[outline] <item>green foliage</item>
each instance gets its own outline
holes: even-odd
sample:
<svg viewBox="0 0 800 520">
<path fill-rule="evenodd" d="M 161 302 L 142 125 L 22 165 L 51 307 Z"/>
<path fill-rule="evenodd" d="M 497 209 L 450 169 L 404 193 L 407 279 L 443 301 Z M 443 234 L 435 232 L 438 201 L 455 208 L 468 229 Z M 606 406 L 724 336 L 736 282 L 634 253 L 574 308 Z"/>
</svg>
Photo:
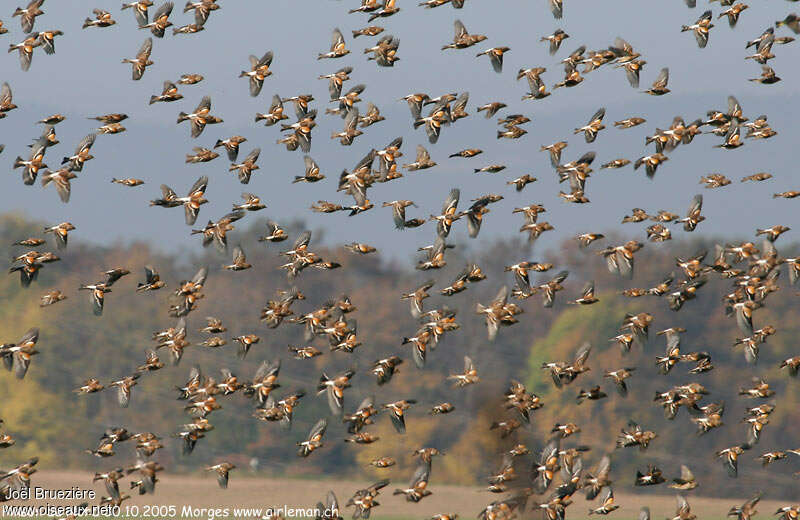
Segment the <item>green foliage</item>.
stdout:
<svg viewBox="0 0 800 520">
<path fill-rule="evenodd" d="M 541 369 L 542 364 L 550 361 L 571 359 L 577 349 L 586 341 L 593 346 L 593 356 L 610 348 L 608 338 L 613 337 L 621 319 L 632 307 L 619 296 L 607 293 L 597 293 L 602 303 L 589 306 L 577 306 L 568 308 L 558 315 L 546 336 L 532 344 L 528 358 L 528 389 L 538 394 L 546 392 L 552 388 L 552 382 L 547 372 Z"/>
</svg>

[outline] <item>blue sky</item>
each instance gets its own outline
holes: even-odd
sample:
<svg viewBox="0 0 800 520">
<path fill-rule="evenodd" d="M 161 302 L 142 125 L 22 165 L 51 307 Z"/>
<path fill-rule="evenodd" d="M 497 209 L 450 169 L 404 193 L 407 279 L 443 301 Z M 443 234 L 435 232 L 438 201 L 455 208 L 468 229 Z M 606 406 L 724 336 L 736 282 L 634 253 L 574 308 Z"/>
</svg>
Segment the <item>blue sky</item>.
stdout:
<svg viewBox="0 0 800 520">
<path fill-rule="evenodd" d="M 149 33 L 137 29 L 131 11 L 120 12 L 118 0 L 81 5 L 50 0 L 36 23 L 36 30 L 62 28 L 53 57 L 36 50 L 30 72 L 21 72 L 15 54 L 3 55 L 0 80 L 10 82 L 18 108 L 0 122 L 0 142 L 6 146 L 0 162 L 8 167 L 0 188 L 1 211 L 18 211 L 53 223 L 68 219 L 78 227 L 74 237 L 104 243 L 150 238 L 165 252 L 198 247 L 179 211 L 147 207 L 165 182 L 182 195 L 199 175 L 209 175 L 208 204 L 202 208 L 198 224 L 223 215 L 245 190 L 261 195 L 269 208 L 246 218 L 304 219 L 310 228 L 325 228 L 328 240 L 339 242 L 361 241 L 402 256 L 433 240 L 434 224 L 403 232 L 394 230 L 390 210 L 378 207 L 383 200 L 413 199 L 420 208 L 409 208 L 408 218 L 436 214 L 452 186 L 462 188 L 462 209 L 469 199 L 489 192 L 505 195 L 505 201 L 492 206 L 480 235 L 516 235 L 522 220 L 510 210 L 534 202 L 543 203 L 556 232 L 543 235 L 539 244 L 548 248 L 574 233 L 614 229 L 631 207 L 684 213 L 695 193 L 704 193 L 706 217 L 698 232 L 749 238 L 757 228 L 796 221 L 798 201 L 772 199 L 771 193 L 800 188 L 794 175 L 791 132 L 796 111 L 798 43 L 775 46 L 771 64 L 783 81 L 770 87 L 746 81 L 760 74 L 760 67 L 746 56 L 745 43 L 793 10 L 789 2 L 758 3 L 743 13 L 736 29 L 716 17 L 722 8 L 702 1 L 692 10 L 679 0 L 603 1 L 565 0 L 565 18 L 553 20 L 545 0 L 467 1 L 465 9 L 416 7 L 416 1 L 399 1 L 400 14 L 373 22 L 400 38 L 399 61 L 393 69 L 379 68 L 361 52 L 374 38 L 351 38 L 350 31 L 368 25 L 365 15 L 347 13 L 358 1 L 248 2 L 222 1 L 200 34 L 154 37 L 153 64 L 137 83 L 120 59 L 133 56 Z M 634 160 L 654 150 L 645 146 L 645 136 L 668 126 L 677 114 L 691 121 L 713 108 L 725 110 L 727 95 L 736 95 L 750 118 L 766 113 L 778 136 L 730 151 L 711 148 L 721 139 L 703 134 L 690 145 L 677 148 L 652 181 L 630 167 L 599 171 L 599 164 L 618 157 Z M 98 137 L 92 152 L 95 156 L 74 181 L 71 203 L 62 205 L 52 187 L 24 186 L 11 165 L 42 129 L 33 122 L 56 111 L 68 116 L 56 129 L 61 144 L 49 150 L 45 161 L 54 168 L 96 124 L 85 118 L 109 112 L 127 112 L 127 133 Z M 664 65 L 670 67 L 670 95 L 650 97 L 629 86 L 622 71 L 605 66 L 587 75 L 583 84 L 538 101 L 520 101 L 528 85 L 514 78 L 520 67 L 545 66 L 548 88 L 562 79 L 561 60 L 582 43 L 589 49 L 605 49 L 618 35 L 628 40 L 647 62 L 640 89 L 647 88 Z M 380 148 L 399 135 L 405 138 L 401 163 L 412 162 L 416 145 L 423 142 L 439 166 L 369 190 L 375 209 L 355 217 L 311 213 L 308 206 L 319 199 L 351 203 L 335 189 L 339 171 L 351 167 L 372 147 Z M 315 185 L 290 183 L 303 169 L 302 152 L 289 152 L 275 143 L 279 129 L 254 123 L 254 113 L 267 110 L 273 92 L 285 96 L 313 92 L 320 114 L 310 154 L 328 177 Z M 366 83 L 362 99 L 376 103 L 387 120 L 371 127 L 348 148 L 329 138 L 343 126 L 340 118 L 321 114 L 328 105 L 327 83 L 316 78 L 348 64 L 354 68 L 349 86 Z M 429 146 L 422 130 L 413 130 L 403 95 L 415 92 L 435 94 L 470 91 L 469 117 L 446 129 L 438 143 Z M 557 177 L 539 146 L 563 139 L 569 142 L 563 160 L 571 160 L 592 149 L 599 154 L 587 189 L 590 205 L 570 205 L 559 200 Z M 261 146 L 260 168 L 248 186 L 239 184 L 224 155 L 208 164 L 184 165 L 185 153 L 237 133 L 247 137 L 239 157 Z M 501 100 L 510 106 L 499 114 L 522 113 L 531 118 L 527 135 L 517 141 L 495 140 L 496 123 L 476 113 L 476 105 Z M 212 96 L 213 112 L 226 122 L 208 127 L 200 138 L 191 140 L 187 124 L 175 125 L 178 111 L 191 111 L 205 94 Z M 237 78 L 251 54 L 261 55 L 268 50 L 275 52 L 272 72 L 258 98 L 249 97 L 247 80 Z M 160 92 L 162 82 L 185 73 L 201 73 L 207 80 L 195 86 L 181 86 L 183 101 L 148 106 L 149 96 Z M 439 48 L 452 40 L 454 19 L 461 19 L 470 32 L 488 35 L 488 40 L 470 49 L 442 52 Z M 710 6 L 715 19 L 708 48 L 699 49 L 690 33 L 680 33 L 681 24 L 691 24 Z M 590 146 L 572 132 L 604 105 L 607 129 Z M 332 28 L 340 26 L 353 53 L 343 59 L 316 61 L 316 55 L 329 47 Z M 79 29 L 93 5 L 112 11 L 118 25 L 104 29 Z M 501 45 L 511 46 L 502 75 L 494 73 L 485 57 L 475 58 L 478 51 Z M 9 3 L 0 16 L 10 31 L 0 39 L 15 43 L 24 37 Z M 562 27 L 570 36 L 555 57 L 538 38 Z M 700 176 L 716 171 L 734 180 L 733 185 L 709 191 L 698 184 Z M 527 172 L 540 179 L 518 194 L 505 182 Z M 625 131 L 612 128 L 613 121 L 636 115 L 647 118 L 647 124 Z M 759 185 L 738 183 L 741 177 L 762 171 L 772 172 L 775 178 Z M 144 178 L 146 185 L 130 189 L 109 183 L 112 176 Z M 473 159 L 448 159 L 447 155 L 468 147 L 481 147 L 485 153 Z M 472 169 L 496 163 L 509 166 L 500 174 L 474 174 Z M 193 21 L 178 5 L 170 18 L 178 26 Z M 626 225 L 621 229 L 643 240 L 644 225 Z M 455 241 L 466 241 L 466 226 L 459 222 L 452 236 Z M 784 27 L 776 35 L 792 35 Z"/>
</svg>

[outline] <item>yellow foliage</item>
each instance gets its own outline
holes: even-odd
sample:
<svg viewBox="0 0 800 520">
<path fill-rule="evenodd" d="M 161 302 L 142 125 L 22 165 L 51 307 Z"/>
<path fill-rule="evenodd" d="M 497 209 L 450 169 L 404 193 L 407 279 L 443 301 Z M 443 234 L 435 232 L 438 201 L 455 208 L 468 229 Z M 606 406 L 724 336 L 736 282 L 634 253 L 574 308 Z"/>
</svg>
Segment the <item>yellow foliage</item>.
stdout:
<svg viewBox="0 0 800 520">
<path fill-rule="evenodd" d="M 46 390 L 31 377 L 21 381 L 14 378 L 11 372 L 3 372 L 0 376 L 0 395 L 6 396 L 13 395 L 20 397 L 13 399 L 4 399 L 2 409 L 3 431 L 16 439 L 15 445 L 0 451 L 0 466 L 5 467 L 16 465 L 28 458 L 38 455 L 43 467 L 53 467 L 56 462 L 63 462 L 60 452 L 66 447 L 59 439 L 63 425 L 59 420 L 63 412 L 60 408 L 61 400 L 57 395 Z"/>
</svg>

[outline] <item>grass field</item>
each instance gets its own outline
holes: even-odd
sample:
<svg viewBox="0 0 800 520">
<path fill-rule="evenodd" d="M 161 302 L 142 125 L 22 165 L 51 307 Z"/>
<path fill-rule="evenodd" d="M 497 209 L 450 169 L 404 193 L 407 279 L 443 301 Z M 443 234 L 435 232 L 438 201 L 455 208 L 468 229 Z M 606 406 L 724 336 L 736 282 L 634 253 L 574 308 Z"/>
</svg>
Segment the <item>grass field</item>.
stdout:
<svg viewBox="0 0 800 520">
<path fill-rule="evenodd" d="M 343 506 L 355 490 L 364 487 L 370 483 L 338 480 L 280 479 L 250 476 L 244 471 L 234 471 L 231 476 L 229 488 L 224 490 L 219 488 L 213 475 L 160 475 L 154 495 L 134 496 L 123 504 L 139 507 L 140 515 L 146 506 L 174 505 L 179 513 L 185 504 L 200 508 L 263 508 L 285 506 L 293 508 L 310 508 L 324 497 L 328 490 L 333 490 Z M 423 519 L 438 513 L 458 513 L 461 518 L 474 518 L 485 505 L 501 497 L 476 488 L 432 484 L 430 488 L 433 494 L 419 503 L 408 503 L 400 496 L 390 495 L 395 487 L 394 482 L 383 491 L 378 499 L 382 506 L 374 510 L 373 519 L 403 520 L 412 518 Z M 675 495 L 666 493 L 667 488 L 660 488 L 661 495 L 649 491 L 637 494 L 615 493 L 615 500 L 622 508 L 606 518 L 610 520 L 634 520 L 642 506 L 650 507 L 653 520 L 674 517 Z M 33 485 L 48 489 L 66 489 L 76 486 L 82 489 L 94 489 L 98 497 L 106 492 L 101 482 L 93 486 L 89 473 L 41 471 L 34 476 Z M 701 520 L 722 520 L 731 506 L 741 503 L 746 499 L 716 498 L 689 493 L 688 497 L 694 514 Z M 567 514 L 572 518 L 586 518 L 589 505 L 581 496 L 576 496 Z M 769 517 L 782 503 L 765 500 L 759 504 L 760 517 Z M 74 504 L 80 501 L 49 501 L 54 504 Z M 125 479 L 120 486 L 127 488 L 129 479 Z M 349 517 L 353 509 L 345 509 L 344 514 Z M 405 482 L 400 481 L 398 487 L 405 487 Z M 38 505 L 34 500 L 27 505 Z M 20 504 L 12 501 L 6 504 Z"/>
</svg>

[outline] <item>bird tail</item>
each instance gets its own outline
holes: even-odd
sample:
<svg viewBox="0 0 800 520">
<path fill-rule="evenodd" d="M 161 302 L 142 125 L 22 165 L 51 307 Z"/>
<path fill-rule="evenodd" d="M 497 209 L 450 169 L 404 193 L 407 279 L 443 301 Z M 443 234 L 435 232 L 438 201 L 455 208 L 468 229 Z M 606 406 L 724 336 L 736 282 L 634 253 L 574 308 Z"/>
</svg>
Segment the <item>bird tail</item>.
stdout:
<svg viewBox="0 0 800 520">
<path fill-rule="evenodd" d="M 320 378 L 319 383 L 317 386 L 317 391 L 321 393 L 327 389 L 327 385 L 326 384 L 329 380 L 329 379 L 326 374 L 323 374 Z"/>
<path fill-rule="evenodd" d="M 681 32 L 685 32 L 691 30 L 690 26 L 682 25 Z"/>
<path fill-rule="evenodd" d="M 82 28 L 84 28 L 84 29 L 90 26 L 92 21 L 91 19 L 87 17 L 85 20 L 83 25 Z"/>
<path fill-rule="evenodd" d="M 150 98 L 149 103 L 151 105 L 155 103 L 158 99 L 158 96 L 154 95 L 153 94 Z"/>
<path fill-rule="evenodd" d="M 180 112 L 177 121 L 177 123 L 180 123 L 189 119 L 188 114 L 184 112 Z"/>
</svg>

